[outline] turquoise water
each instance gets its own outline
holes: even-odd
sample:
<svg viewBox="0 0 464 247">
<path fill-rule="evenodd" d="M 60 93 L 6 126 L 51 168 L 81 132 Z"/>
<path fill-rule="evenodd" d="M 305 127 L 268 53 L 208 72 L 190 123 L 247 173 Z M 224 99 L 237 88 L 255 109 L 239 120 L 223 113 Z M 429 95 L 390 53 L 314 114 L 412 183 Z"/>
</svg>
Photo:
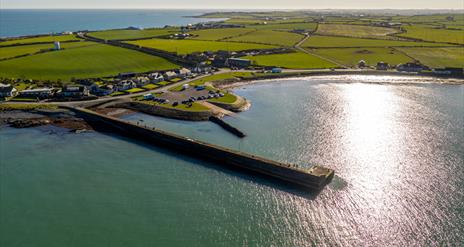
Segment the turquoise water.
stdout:
<svg viewBox="0 0 464 247">
<path fill-rule="evenodd" d="M 234 171 L 226 170 L 216 165 L 116 136 L 97 133 L 71 134 L 56 128 L 15 129 L 1 128 L 0 136 L 0 246 L 312 246 L 460 246 L 464 241 L 464 132 L 464 86 L 430 84 L 418 85 L 384 85 L 382 80 L 405 81 L 401 78 L 323 77 L 310 79 L 293 79 L 250 85 L 234 90 L 252 101 L 252 109 L 226 120 L 249 134 L 242 141 L 211 123 L 195 123 L 164 119 L 140 114 L 128 115 L 126 119 L 168 130 L 271 158 L 305 165 L 318 164 L 335 169 L 337 176 L 331 184 L 319 194 L 306 192 Z M 358 83 L 365 80 L 382 82 L 377 84 Z"/>
<path fill-rule="evenodd" d="M 207 12 L 204 10 L 171 10 L 137 9 L 127 10 L 122 9 L 104 10 L 72 10 L 58 9 L 54 10 L 38 9 L 34 10 L 16 9 L 0 9 L 0 37 L 6 37 L 43 34 L 58 32 L 86 30 L 96 30 L 122 28 L 133 26 L 145 28 L 154 27 L 163 27 L 166 25 L 185 25 L 190 23 L 194 23 L 217 20 L 221 19 L 192 18 L 191 16 L 197 16 Z"/>
</svg>

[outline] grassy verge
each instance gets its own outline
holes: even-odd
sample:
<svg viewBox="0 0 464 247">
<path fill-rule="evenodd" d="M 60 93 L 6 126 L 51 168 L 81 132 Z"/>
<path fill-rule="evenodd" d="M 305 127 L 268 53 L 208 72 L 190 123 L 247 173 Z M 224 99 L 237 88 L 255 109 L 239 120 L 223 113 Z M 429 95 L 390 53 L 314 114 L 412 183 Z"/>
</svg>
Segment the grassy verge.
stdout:
<svg viewBox="0 0 464 247">
<path fill-rule="evenodd" d="M 1 104 L 0 105 L 0 111 L 22 110 L 26 110 L 45 109 L 55 109 L 59 108 L 55 105 L 47 104 L 13 104 L 3 103 Z"/>
<path fill-rule="evenodd" d="M 134 88 L 127 90 L 124 92 L 131 93 L 136 93 L 146 91 L 145 89 L 139 88 Z"/>
</svg>

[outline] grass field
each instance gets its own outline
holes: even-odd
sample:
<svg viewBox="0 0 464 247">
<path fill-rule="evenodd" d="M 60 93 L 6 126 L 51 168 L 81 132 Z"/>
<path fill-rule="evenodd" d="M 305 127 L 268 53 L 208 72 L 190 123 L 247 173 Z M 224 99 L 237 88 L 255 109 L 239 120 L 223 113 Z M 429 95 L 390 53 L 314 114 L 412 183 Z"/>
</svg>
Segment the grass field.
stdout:
<svg viewBox="0 0 464 247">
<path fill-rule="evenodd" d="M 134 88 L 127 90 L 124 92 L 131 93 L 136 93 L 146 91 L 145 89 L 139 88 Z"/>
<path fill-rule="evenodd" d="M 142 88 L 149 90 L 155 89 L 161 86 L 154 84 L 146 84 L 148 85 L 144 85 Z"/>
<path fill-rule="evenodd" d="M 210 109 L 196 102 L 193 102 L 190 106 L 183 104 L 179 104 L 176 106 L 175 107 L 170 104 L 162 104 L 154 101 L 148 100 L 140 100 L 139 102 L 150 105 L 154 105 L 162 107 L 180 110 L 185 111 L 199 112 L 204 111 L 209 111 Z"/>
<path fill-rule="evenodd" d="M 194 35 L 198 35 L 198 37 L 194 37 L 193 39 L 199 40 L 203 40 L 216 41 L 241 35 L 254 31 L 256 29 L 248 28 L 225 28 L 221 29 L 208 29 L 190 32 L 190 34 Z"/>
<path fill-rule="evenodd" d="M 234 103 L 237 99 L 238 98 L 234 95 L 226 92 L 223 97 L 217 98 L 208 99 L 207 101 L 210 102 L 214 102 L 230 104 Z"/>
<path fill-rule="evenodd" d="M 138 39 L 147 38 L 167 35 L 172 34 L 179 31 L 178 29 L 168 28 L 164 29 L 155 29 L 133 30 L 126 30 L 122 29 L 116 30 L 112 30 L 93 32 L 89 33 L 89 36 L 106 40 L 117 40 Z"/>
<path fill-rule="evenodd" d="M 376 65 L 380 61 L 386 62 L 392 65 L 396 65 L 402 63 L 409 62 L 413 60 L 408 57 L 400 52 L 393 50 L 389 48 L 344 48 L 340 49 L 315 49 L 311 51 L 323 57 L 327 57 L 347 66 L 355 67 L 360 60 L 364 60 L 368 65 L 372 66 Z"/>
<path fill-rule="evenodd" d="M 205 84 L 207 82 L 211 82 L 240 77 L 241 78 L 250 78 L 254 76 L 254 73 L 250 72 L 228 72 L 230 73 L 225 73 L 217 74 L 206 76 L 202 78 L 194 80 L 189 83 L 190 86 L 196 86 Z M 168 89 L 171 91 L 181 91 L 182 89 L 182 85 L 181 85 Z"/>
<path fill-rule="evenodd" d="M 265 44 L 283 46 L 292 46 L 299 42 L 304 36 L 294 33 L 277 31 L 269 30 L 260 30 L 255 32 L 254 32 L 241 36 L 230 39 L 227 39 L 227 41 L 245 42 Z"/>
<path fill-rule="evenodd" d="M 355 38 L 342 37 L 324 36 L 312 36 L 303 43 L 301 47 L 314 47 L 318 48 L 331 47 L 377 47 L 416 46 L 446 46 L 449 44 L 436 43 L 420 42 L 406 41 L 384 40 L 369 39 Z"/>
<path fill-rule="evenodd" d="M 73 77 L 78 78 L 84 78 L 101 77 L 115 75 L 122 72 L 142 72 L 154 70 L 164 70 L 179 67 L 164 59 L 131 50 L 100 44 L 88 42 L 78 42 L 85 46 L 72 49 L 68 49 L 3 61 L 0 62 L 0 77 L 13 78 L 25 78 L 29 79 L 54 80 L 60 79 L 64 80 L 68 80 Z"/>
<path fill-rule="evenodd" d="M 129 41 L 129 43 L 145 47 L 157 49 L 166 51 L 171 52 L 175 52 L 178 54 L 187 54 L 195 52 L 212 51 L 224 50 L 233 51 L 249 50 L 258 49 L 270 49 L 275 48 L 275 46 L 256 44 L 229 42 L 204 41 L 192 40 L 180 40 L 158 39 L 148 39 L 150 40 Z"/>
<path fill-rule="evenodd" d="M 432 28 L 428 28 L 423 26 L 406 26 L 402 27 L 407 31 L 397 36 L 419 39 L 427 41 L 442 42 L 461 44 L 464 44 L 464 35 L 463 31 L 459 30 L 439 29 Z"/>
<path fill-rule="evenodd" d="M 311 23 L 305 22 L 307 23 L 290 23 L 276 24 L 256 25 L 252 25 L 247 27 L 258 29 L 281 30 L 286 31 L 291 31 L 297 29 L 309 31 L 313 31 L 317 28 L 317 23 Z"/>
<path fill-rule="evenodd" d="M 398 30 L 390 28 L 379 27 L 358 25 L 329 24 L 319 24 L 318 28 L 316 33 L 322 35 L 327 35 L 342 36 L 362 38 L 372 38 L 387 39 L 392 38 L 386 35 L 391 34 L 398 32 Z"/>
<path fill-rule="evenodd" d="M 38 52 L 42 50 L 46 50 L 50 49 L 54 47 L 52 44 L 37 44 L 33 45 L 24 45 L 18 46 L 0 47 L 0 59 L 16 57 L 17 56 L 37 53 Z M 90 44 L 87 42 L 69 42 L 67 43 L 62 43 L 61 45 L 62 49 L 70 49 L 85 46 Z"/>
<path fill-rule="evenodd" d="M 464 48 L 458 47 L 460 48 L 398 48 L 402 51 L 418 60 L 422 63 L 428 66 L 433 68 L 448 67 L 459 67 L 464 68 Z"/>
<path fill-rule="evenodd" d="M 305 53 L 299 52 L 294 52 L 296 53 L 280 54 L 269 55 L 255 56 L 248 56 L 243 58 L 249 59 L 255 62 L 255 64 L 262 66 L 275 66 L 284 68 L 295 69 L 308 69 L 325 68 L 329 68 L 336 67 L 336 65 L 331 63 L 327 61 L 311 55 Z"/>
<path fill-rule="evenodd" d="M 59 42 L 75 40 L 79 40 L 78 38 L 73 35 L 62 35 L 60 36 L 45 36 L 32 38 L 28 38 L 11 40 L 0 42 L 0 46 L 10 45 L 15 44 L 23 44 L 36 43 L 45 42 L 52 43 L 56 41 L 61 41 Z"/>
</svg>

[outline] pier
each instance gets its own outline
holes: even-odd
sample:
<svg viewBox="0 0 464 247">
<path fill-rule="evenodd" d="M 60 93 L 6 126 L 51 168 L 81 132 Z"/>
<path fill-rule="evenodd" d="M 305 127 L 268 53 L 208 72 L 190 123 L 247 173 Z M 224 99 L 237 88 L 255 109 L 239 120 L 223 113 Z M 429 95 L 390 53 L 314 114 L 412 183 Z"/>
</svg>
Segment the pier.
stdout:
<svg viewBox="0 0 464 247">
<path fill-rule="evenodd" d="M 334 171 L 330 169 L 319 166 L 314 166 L 310 168 L 298 168 L 293 165 L 275 161 L 242 152 L 237 151 L 185 137 L 157 129 L 142 126 L 116 118 L 101 114 L 84 108 L 65 106 L 62 107 L 74 112 L 91 124 L 105 129 L 114 131 L 122 135 L 139 140 L 165 148 L 171 149 L 196 157 L 212 161 L 220 165 L 227 166 L 256 173 L 295 185 L 301 186 L 313 190 L 321 190 L 326 184 L 330 182 L 334 175 Z"/>
</svg>

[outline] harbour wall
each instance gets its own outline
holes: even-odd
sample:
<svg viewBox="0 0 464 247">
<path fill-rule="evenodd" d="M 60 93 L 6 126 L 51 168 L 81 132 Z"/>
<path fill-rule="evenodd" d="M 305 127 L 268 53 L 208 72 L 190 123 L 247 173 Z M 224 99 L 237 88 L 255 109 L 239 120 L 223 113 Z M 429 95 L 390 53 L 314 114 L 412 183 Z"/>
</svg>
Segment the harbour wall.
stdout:
<svg viewBox="0 0 464 247">
<path fill-rule="evenodd" d="M 334 171 L 320 166 L 315 166 L 310 169 L 296 168 L 292 165 L 279 162 L 222 147 L 181 136 L 152 128 L 149 128 L 97 113 L 87 109 L 65 106 L 62 107 L 75 112 L 91 124 L 97 125 L 106 129 L 111 129 L 120 134 L 152 144 L 171 149 L 200 158 L 206 159 L 215 162 L 216 164 L 228 166 L 245 170 L 283 181 L 292 184 L 315 190 L 320 190 L 331 180 L 334 175 Z"/>
</svg>

